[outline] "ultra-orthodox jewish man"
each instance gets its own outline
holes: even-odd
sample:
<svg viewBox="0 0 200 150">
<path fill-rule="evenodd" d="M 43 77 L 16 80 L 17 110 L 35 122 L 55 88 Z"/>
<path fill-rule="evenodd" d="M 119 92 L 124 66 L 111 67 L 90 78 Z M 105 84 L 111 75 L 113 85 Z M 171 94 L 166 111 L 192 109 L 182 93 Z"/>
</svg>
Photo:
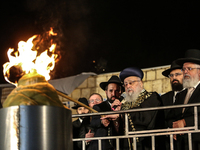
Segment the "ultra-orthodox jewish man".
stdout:
<svg viewBox="0 0 200 150">
<path fill-rule="evenodd" d="M 126 97 L 124 103 L 122 100 L 122 104 L 118 106 L 117 110 L 122 109 L 120 110 L 125 110 L 142 108 L 157 107 L 161 105 L 161 99 L 158 93 L 156 92 L 149 92 L 144 89 L 143 81 L 142 81 L 144 74 L 142 70 L 138 68 L 134 67 L 124 69 L 119 76 L 124 85 L 126 94 Z M 146 111 L 132 112 L 128 113 L 128 117 L 129 131 L 139 131 L 148 130 L 158 128 L 160 128 L 162 124 L 164 126 L 164 115 L 163 113 L 159 113 L 157 112 L 159 111 L 156 110 L 152 111 Z M 139 137 L 141 138 L 136 138 L 136 143 L 137 149 L 138 150 L 148 150 L 152 149 L 151 144 L 151 138 L 149 137 Z M 120 149 L 123 150 L 131 150 L 136 149 L 136 148 L 134 148 L 133 138 L 125 138 L 127 139 L 122 139 L 120 142 Z M 110 115 L 110 118 L 118 120 L 120 125 L 118 130 L 124 130 L 124 120 L 125 116 L 123 115 L 119 115 L 118 114 L 119 118 L 114 118 L 115 115 Z M 120 131 L 124 134 L 125 131 Z M 109 116 L 105 116 L 105 117 L 109 118 Z M 159 116 L 162 114 L 163 116 Z M 161 123 L 159 124 L 156 123 Z"/>
</svg>

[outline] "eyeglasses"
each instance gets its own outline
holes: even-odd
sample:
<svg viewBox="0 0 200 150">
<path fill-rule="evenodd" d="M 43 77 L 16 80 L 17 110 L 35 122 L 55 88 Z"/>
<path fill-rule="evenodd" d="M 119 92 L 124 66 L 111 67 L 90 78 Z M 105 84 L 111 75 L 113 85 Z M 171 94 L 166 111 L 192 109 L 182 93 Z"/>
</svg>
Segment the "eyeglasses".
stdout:
<svg viewBox="0 0 200 150">
<path fill-rule="evenodd" d="M 88 102 L 93 104 L 96 100 L 96 102 L 100 102 L 102 100 L 98 99 L 93 99 L 89 100 L 90 101 Z"/>
<path fill-rule="evenodd" d="M 135 80 L 133 81 L 125 82 L 123 86 L 125 87 L 129 86 L 127 85 L 133 86 L 135 82 L 139 82 L 141 80 Z"/>
<path fill-rule="evenodd" d="M 194 69 L 200 69 L 200 68 L 196 68 L 186 67 L 187 68 L 182 68 L 182 71 L 192 71 Z"/>
<path fill-rule="evenodd" d="M 176 73 L 174 74 L 169 74 L 168 76 L 169 78 L 173 78 L 175 76 L 176 77 L 182 75 L 182 73 Z"/>
</svg>

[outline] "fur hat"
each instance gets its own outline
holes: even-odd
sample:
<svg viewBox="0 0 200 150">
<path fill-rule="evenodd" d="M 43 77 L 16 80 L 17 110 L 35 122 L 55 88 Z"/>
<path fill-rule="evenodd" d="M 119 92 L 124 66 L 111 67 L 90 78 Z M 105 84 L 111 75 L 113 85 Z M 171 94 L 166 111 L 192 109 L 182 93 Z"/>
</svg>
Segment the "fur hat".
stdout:
<svg viewBox="0 0 200 150">
<path fill-rule="evenodd" d="M 142 70 L 136 67 L 130 67 L 128 68 L 127 68 L 122 71 L 121 72 L 119 76 L 122 82 L 124 82 L 124 79 L 130 76 L 136 76 L 140 78 L 142 80 L 144 75 Z"/>
</svg>

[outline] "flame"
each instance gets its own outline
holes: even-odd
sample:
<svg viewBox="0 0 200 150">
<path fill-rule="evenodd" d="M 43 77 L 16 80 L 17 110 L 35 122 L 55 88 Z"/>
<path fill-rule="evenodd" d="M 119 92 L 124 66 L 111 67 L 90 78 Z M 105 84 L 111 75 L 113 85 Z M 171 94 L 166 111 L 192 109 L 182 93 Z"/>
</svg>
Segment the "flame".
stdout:
<svg viewBox="0 0 200 150">
<path fill-rule="evenodd" d="M 57 57 L 57 54 L 55 54 L 56 44 L 52 44 L 52 39 L 51 42 L 51 46 L 49 47 L 43 52 L 39 55 L 38 54 L 38 49 L 41 47 L 37 45 L 40 42 L 44 42 L 44 40 L 43 39 L 38 42 L 34 44 L 33 40 L 38 40 L 35 38 L 41 37 L 38 35 L 34 35 L 25 42 L 26 41 L 20 41 L 18 44 L 18 51 L 14 52 L 14 48 L 9 48 L 7 53 L 9 61 L 10 62 L 6 62 L 3 66 L 3 70 L 4 76 L 6 81 L 15 85 L 17 85 L 17 81 L 13 82 L 9 79 L 10 73 L 10 68 L 14 66 L 21 69 L 22 70 L 18 72 L 22 75 L 32 73 L 37 73 L 44 76 L 46 80 L 50 80 L 50 71 L 54 70 L 55 65 L 55 61 Z M 48 33 L 47 31 L 48 36 L 49 36 L 53 35 L 54 37 L 58 33 L 54 33 L 52 27 Z"/>
</svg>

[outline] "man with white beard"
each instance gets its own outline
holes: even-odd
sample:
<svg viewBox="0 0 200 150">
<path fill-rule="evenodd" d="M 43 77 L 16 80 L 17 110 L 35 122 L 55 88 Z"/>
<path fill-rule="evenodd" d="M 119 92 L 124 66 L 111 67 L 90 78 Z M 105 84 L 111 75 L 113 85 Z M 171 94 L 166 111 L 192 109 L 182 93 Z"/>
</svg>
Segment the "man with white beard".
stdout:
<svg viewBox="0 0 200 150">
<path fill-rule="evenodd" d="M 119 76 L 124 85 L 126 94 L 125 102 L 117 107 L 116 110 L 120 110 L 120 106 L 122 111 L 123 110 L 142 108 L 157 107 L 161 105 L 161 99 L 157 92 L 148 92 L 144 89 L 143 82 L 142 80 L 144 75 L 142 70 L 138 68 L 134 67 L 124 69 Z M 128 113 L 129 129 L 129 131 L 140 131 L 154 129 L 158 126 L 157 125 L 156 123 L 159 115 L 161 115 L 161 113 L 159 114 L 157 110 L 153 111 L 148 111 L 132 112 Z M 151 138 L 149 137 L 139 137 L 141 138 L 137 138 L 137 146 L 137 150 L 148 150 L 152 149 L 151 146 Z M 120 150 L 131 150 L 136 149 L 136 148 L 133 147 L 133 142 L 132 138 L 128 139 L 122 139 L 120 142 Z M 121 120 L 119 122 L 120 125 L 119 130 L 123 130 L 124 128 L 124 115 L 120 116 L 119 114 L 117 119 L 117 115 L 107 115 L 109 116 L 105 116 L 105 117 L 117 120 Z M 159 116 L 159 121 L 158 123 L 164 123 L 164 116 Z M 124 130 L 119 132 L 124 133 Z"/>
<path fill-rule="evenodd" d="M 200 80 L 200 50 L 194 49 L 188 49 L 185 54 L 185 58 L 181 58 L 177 60 L 176 59 L 176 63 L 182 66 L 183 76 L 183 87 L 187 89 L 177 94 L 176 98 L 175 105 L 185 104 L 198 103 L 200 102 L 200 84 L 199 86 Z M 168 121 L 168 125 L 173 128 L 182 128 L 192 126 L 194 126 L 194 108 L 192 107 L 185 107 L 187 108 L 182 108 L 172 109 L 169 114 L 168 116 L 169 120 Z M 186 134 L 182 134 L 180 135 L 178 134 L 173 136 L 175 140 L 179 143 L 178 148 L 178 150 L 187 150 L 189 149 L 188 144 L 188 135 Z M 200 150 L 200 133 L 196 133 L 192 134 L 192 149 L 195 150 Z M 198 107 L 198 128 L 200 128 L 200 110 Z"/>
</svg>

